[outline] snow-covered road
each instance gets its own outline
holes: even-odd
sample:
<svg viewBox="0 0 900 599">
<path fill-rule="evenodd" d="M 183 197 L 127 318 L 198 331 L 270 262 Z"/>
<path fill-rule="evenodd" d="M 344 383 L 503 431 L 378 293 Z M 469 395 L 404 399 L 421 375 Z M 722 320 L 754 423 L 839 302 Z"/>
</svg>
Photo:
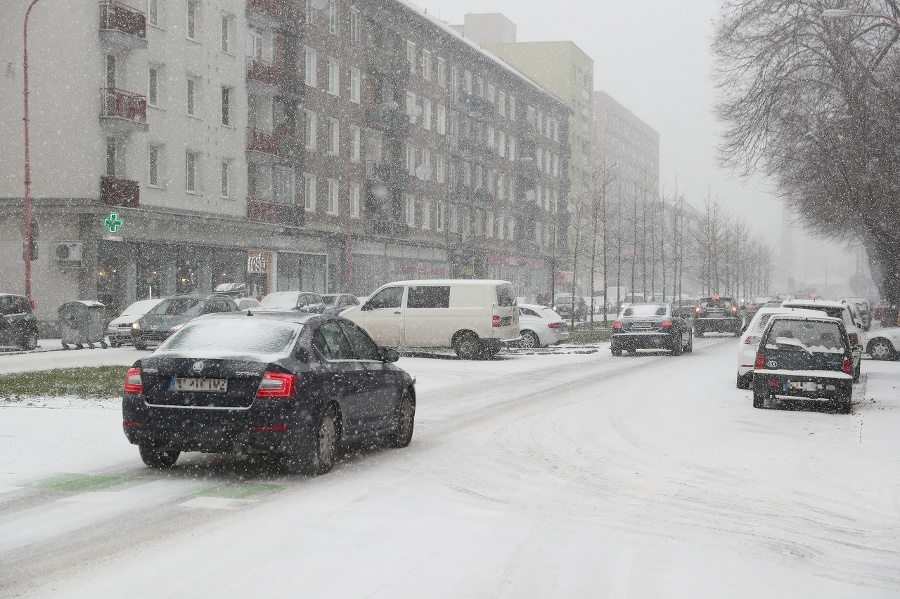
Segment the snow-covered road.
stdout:
<svg viewBox="0 0 900 599">
<path fill-rule="evenodd" d="M 734 389 L 736 339 L 698 339 L 693 355 L 612 358 L 608 352 L 510 356 L 498 361 L 474 362 L 403 357 L 399 364 L 418 377 L 417 430 L 410 448 L 349 453 L 326 477 L 280 476 L 233 457 L 187 454 L 170 474 L 148 470 L 124 439 L 115 402 L 96 402 L 93 408 L 0 407 L 0 595 L 46 597 L 308 596 L 312 597 L 900 597 L 900 362 L 866 362 L 852 415 L 752 409 L 749 392 Z M 49 352 L 13 368 L 32 368 L 44 358 L 59 367 L 72 352 Z M 131 348 L 102 354 L 107 363 L 129 364 L 138 354 Z"/>
</svg>

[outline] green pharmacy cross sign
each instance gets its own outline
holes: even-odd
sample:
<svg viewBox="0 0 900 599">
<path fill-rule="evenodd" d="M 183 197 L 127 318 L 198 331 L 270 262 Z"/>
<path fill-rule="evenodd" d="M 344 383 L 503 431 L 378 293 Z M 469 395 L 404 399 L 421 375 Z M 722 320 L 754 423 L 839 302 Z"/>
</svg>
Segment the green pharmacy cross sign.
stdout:
<svg viewBox="0 0 900 599">
<path fill-rule="evenodd" d="M 116 212 L 112 212 L 106 219 L 104 219 L 103 223 L 109 231 L 109 232 L 113 234 L 117 232 L 118 230 L 124 226 L 124 222 L 119 216 Z"/>
</svg>

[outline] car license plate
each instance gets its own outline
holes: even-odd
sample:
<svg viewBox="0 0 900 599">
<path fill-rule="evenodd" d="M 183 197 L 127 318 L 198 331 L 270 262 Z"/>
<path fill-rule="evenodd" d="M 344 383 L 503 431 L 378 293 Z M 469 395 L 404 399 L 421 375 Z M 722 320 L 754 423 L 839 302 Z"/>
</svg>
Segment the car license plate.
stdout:
<svg viewBox="0 0 900 599">
<path fill-rule="evenodd" d="M 637 321 L 632 324 L 632 330 L 647 330 L 651 328 L 651 324 L 649 322 L 641 321 Z"/>
<path fill-rule="evenodd" d="M 787 388 L 792 390 L 811 391 L 818 391 L 820 387 L 818 383 L 810 381 L 791 381 L 787 383 Z"/>
<path fill-rule="evenodd" d="M 170 390 L 174 391 L 195 392 L 202 392 L 225 393 L 227 390 L 227 379 L 211 379 L 174 377 L 171 381 L 170 386 Z"/>
</svg>

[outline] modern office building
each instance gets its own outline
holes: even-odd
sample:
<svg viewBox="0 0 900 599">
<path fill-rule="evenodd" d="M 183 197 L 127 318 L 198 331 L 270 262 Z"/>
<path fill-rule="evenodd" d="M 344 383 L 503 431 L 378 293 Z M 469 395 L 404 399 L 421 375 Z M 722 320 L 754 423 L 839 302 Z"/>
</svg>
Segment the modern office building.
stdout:
<svg viewBox="0 0 900 599">
<path fill-rule="evenodd" d="M 28 20 L 31 193 L 38 256 L 32 262 L 32 293 L 41 320 L 51 321 L 60 302 L 77 298 L 100 299 L 115 309 L 135 299 L 192 291 L 208 293 L 221 282 L 246 282 L 260 295 L 276 289 L 349 290 L 362 296 L 391 279 L 460 276 L 512 279 L 522 296 L 546 290 L 552 279 L 555 250 L 552 232 L 569 190 L 569 107 L 519 71 L 404 0 L 149 0 L 35 3 Z M 0 290 L 24 291 L 23 232 L 23 27 L 28 0 L 13 0 L 0 23 L 0 128 L 4 141 L 0 171 L 0 240 Z"/>
</svg>

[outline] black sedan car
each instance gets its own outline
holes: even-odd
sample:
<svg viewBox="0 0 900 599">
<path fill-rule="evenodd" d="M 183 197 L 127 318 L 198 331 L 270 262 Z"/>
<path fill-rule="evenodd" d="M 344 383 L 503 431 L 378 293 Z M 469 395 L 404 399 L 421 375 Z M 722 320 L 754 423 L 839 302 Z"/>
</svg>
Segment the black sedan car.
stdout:
<svg viewBox="0 0 900 599">
<path fill-rule="evenodd" d="M 743 322 L 738 305 L 729 297 L 715 295 L 710 297 L 701 298 L 695 308 L 694 325 L 694 331 L 698 337 L 703 337 L 707 333 L 727 333 L 736 336 L 740 336 L 743 326 Z"/>
<path fill-rule="evenodd" d="M 693 351 L 693 339 L 690 324 L 674 312 L 671 303 L 635 303 L 624 309 L 621 315 L 612 325 L 611 353 L 615 356 L 621 356 L 623 352 L 635 353 L 639 350 L 669 350 L 674 356 Z"/>
<path fill-rule="evenodd" d="M 27 296 L 0 293 L 0 346 L 16 346 L 28 350 L 36 349 L 38 343 L 38 330 L 37 321 Z"/>
<path fill-rule="evenodd" d="M 366 332 L 354 323 L 336 316 L 275 312 L 252 312 L 205 316 L 189 322 L 153 353 L 137 361 L 127 373 L 123 399 L 123 428 L 128 441 L 139 446 L 141 458 L 149 467 L 172 467 L 182 451 L 249 454 L 262 454 L 275 460 L 287 471 L 323 474 L 332 469 L 339 444 L 383 438 L 394 448 L 409 445 L 413 433 L 416 399 L 413 377 L 393 363 L 399 358 L 396 350 L 379 348 Z"/>
</svg>

